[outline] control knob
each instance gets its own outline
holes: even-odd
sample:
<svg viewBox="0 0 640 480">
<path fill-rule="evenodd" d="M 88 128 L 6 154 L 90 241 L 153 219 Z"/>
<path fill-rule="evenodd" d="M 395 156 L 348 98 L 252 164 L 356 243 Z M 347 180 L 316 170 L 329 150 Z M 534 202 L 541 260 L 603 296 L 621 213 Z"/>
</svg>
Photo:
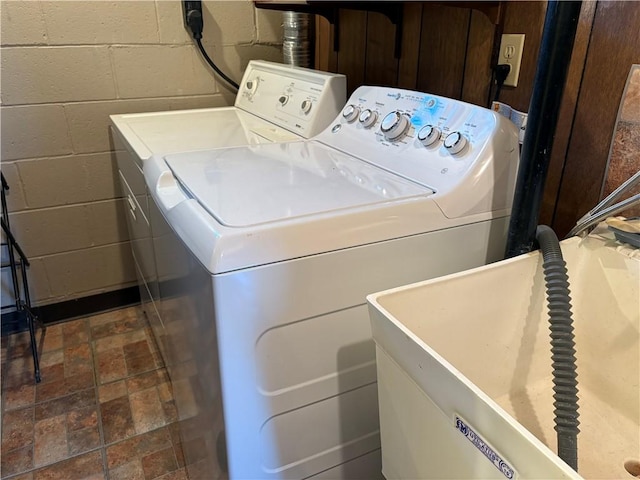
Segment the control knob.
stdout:
<svg viewBox="0 0 640 480">
<path fill-rule="evenodd" d="M 420 129 L 417 135 L 419 141 L 425 146 L 429 146 L 433 144 L 440 136 L 441 132 L 438 128 L 432 125 L 427 125 Z"/>
<path fill-rule="evenodd" d="M 444 141 L 444 145 L 447 150 L 450 154 L 456 154 L 460 152 L 464 149 L 468 142 L 466 138 L 460 132 L 456 131 L 451 133 L 446 137 Z"/>
<path fill-rule="evenodd" d="M 408 129 L 409 125 L 409 118 L 408 116 L 397 111 L 395 111 L 386 115 L 382 121 L 380 128 L 385 137 L 389 140 L 396 140 L 402 137 Z"/>
<path fill-rule="evenodd" d="M 278 102 L 283 106 L 287 104 L 289 100 L 289 96 L 284 94 L 279 97 Z"/>
<path fill-rule="evenodd" d="M 377 119 L 377 112 L 373 111 L 369 109 L 364 109 L 359 117 L 359 121 L 365 128 L 369 128 L 374 125 Z"/>
<path fill-rule="evenodd" d="M 248 80 L 245 84 L 245 86 L 248 91 L 249 96 L 253 96 L 258 88 L 260 80 L 260 79 L 261 78 L 257 77 L 256 78 Z"/>
<path fill-rule="evenodd" d="M 304 100 L 301 104 L 301 108 L 304 113 L 307 114 L 311 111 L 313 103 L 311 100 Z"/>
<path fill-rule="evenodd" d="M 359 107 L 358 107 L 354 105 L 348 105 L 344 109 L 342 114 L 345 119 L 350 123 L 354 121 L 358 118 L 360 111 Z"/>
</svg>

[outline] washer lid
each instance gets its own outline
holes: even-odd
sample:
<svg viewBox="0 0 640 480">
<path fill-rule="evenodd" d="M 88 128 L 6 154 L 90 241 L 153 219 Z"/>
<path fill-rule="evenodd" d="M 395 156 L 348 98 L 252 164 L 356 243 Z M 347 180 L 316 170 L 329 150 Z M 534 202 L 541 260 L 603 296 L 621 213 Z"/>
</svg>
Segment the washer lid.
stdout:
<svg viewBox="0 0 640 480">
<path fill-rule="evenodd" d="M 357 207 L 379 204 L 402 198 L 431 195 L 433 191 L 316 142 L 297 142 L 286 144 L 270 144 L 220 149 L 212 151 L 167 155 L 165 161 L 181 185 L 221 224 L 231 227 L 243 227 L 331 212 Z"/>
</svg>

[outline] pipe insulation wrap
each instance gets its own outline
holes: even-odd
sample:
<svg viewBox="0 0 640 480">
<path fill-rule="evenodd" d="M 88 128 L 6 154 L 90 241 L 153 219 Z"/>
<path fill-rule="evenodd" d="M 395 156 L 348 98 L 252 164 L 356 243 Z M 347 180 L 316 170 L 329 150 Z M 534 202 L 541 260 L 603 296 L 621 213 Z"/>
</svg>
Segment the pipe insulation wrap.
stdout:
<svg viewBox="0 0 640 480">
<path fill-rule="evenodd" d="M 555 427 L 558 445 L 558 456 L 577 472 L 577 436 L 579 432 L 576 359 L 568 275 L 557 236 L 550 227 L 542 225 L 536 228 L 536 238 L 543 256 L 543 264 L 549 313 L 553 377 Z"/>
</svg>

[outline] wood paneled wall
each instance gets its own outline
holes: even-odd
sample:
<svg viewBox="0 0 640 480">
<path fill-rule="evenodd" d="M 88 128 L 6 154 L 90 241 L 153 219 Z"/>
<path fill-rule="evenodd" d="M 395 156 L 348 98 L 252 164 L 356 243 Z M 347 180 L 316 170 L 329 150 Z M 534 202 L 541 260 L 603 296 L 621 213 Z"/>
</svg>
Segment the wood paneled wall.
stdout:
<svg viewBox="0 0 640 480">
<path fill-rule="evenodd" d="M 491 18 L 479 10 L 466 7 L 471 2 L 461 3 L 465 8 L 431 2 L 408 2 L 403 4 L 402 40 L 400 58 L 394 58 L 396 27 L 382 12 L 340 9 L 338 13 L 337 28 L 318 15 L 316 29 L 316 66 L 320 69 L 347 74 L 349 93 L 362 84 L 402 87 L 460 99 L 486 107 L 491 79 L 491 64 L 495 46 L 494 39 L 501 33 L 522 33 L 526 34 L 525 49 L 518 88 L 504 87 L 502 95 L 505 101 L 520 110 L 527 110 L 530 97 L 546 6 L 545 2 L 534 1 L 530 2 L 504 2 Z M 337 29 L 339 50 L 334 52 L 334 36 Z"/>
<path fill-rule="evenodd" d="M 533 87 L 546 10 L 546 2 L 540 1 L 502 2 L 497 20 L 463 2 L 456 6 L 427 2 L 407 2 L 403 4 L 402 46 L 400 58 L 394 58 L 395 25 L 381 13 L 340 9 L 338 16 L 338 51 L 333 50 L 336 28 L 323 18 L 316 17 L 316 68 L 347 74 L 349 93 L 362 84 L 402 87 L 460 99 L 486 107 L 491 80 L 491 63 L 501 33 L 524 33 L 526 37 L 518 87 L 503 87 L 500 100 L 521 111 L 528 111 Z M 580 217 L 598 202 L 604 178 L 617 111 L 627 75 L 632 64 L 640 62 L 640 1 L 584 1 L 556 133 L 539 223 L 551 224 L 560 237 L 565 235 Z"/>
<path fill-rule="evenodd" d="M 619 107 L 627 77 L 632 64 L 640 64 L 640 1 L 621 1 L 615 2 L 599 1 L 595 6 L 585 61 L 574 113 L 570 139 L 564 156 L 559 152 L 562 168 L 557 197 L 554 202 L 553 225 L 557 232 L 567 232 L 581 216 L 591 209 L 600 200 L 602 187 L 606 176 L 607 162 Z M 583 2 L 584 7 L 589 8 L 589 2 Z M 640 158 L 636 162 L 640 170 Z"/>
</svg>

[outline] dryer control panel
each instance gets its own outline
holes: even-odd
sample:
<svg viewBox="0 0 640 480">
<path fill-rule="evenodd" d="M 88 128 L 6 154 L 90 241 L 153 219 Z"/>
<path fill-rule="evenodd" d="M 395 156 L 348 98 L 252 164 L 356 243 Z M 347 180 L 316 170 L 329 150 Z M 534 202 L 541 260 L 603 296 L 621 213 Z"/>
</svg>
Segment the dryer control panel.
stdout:
<svg viewBox="0 0 640 480">
<path fill-rule="evenodd" d="M 236 99 L 235 106 L 309 139 L 326 127 L 341 109 L 346 98 L 346 79 L 344 75 L 330 73 L 263 61 L 250 61 L 244 75 Z"/>
<path fill-rule="evenodd" d="M 507 119 L 488 109 L 456 100 L 429 94 L 392 88 L 364 86 L 354 92 L 341 112 L 327 129 L 314 139 L 430 188 L 434 190 L 445 215 L 452 217 L 510 208 L 519 156 L 517 127 Z"/>
</svg>

